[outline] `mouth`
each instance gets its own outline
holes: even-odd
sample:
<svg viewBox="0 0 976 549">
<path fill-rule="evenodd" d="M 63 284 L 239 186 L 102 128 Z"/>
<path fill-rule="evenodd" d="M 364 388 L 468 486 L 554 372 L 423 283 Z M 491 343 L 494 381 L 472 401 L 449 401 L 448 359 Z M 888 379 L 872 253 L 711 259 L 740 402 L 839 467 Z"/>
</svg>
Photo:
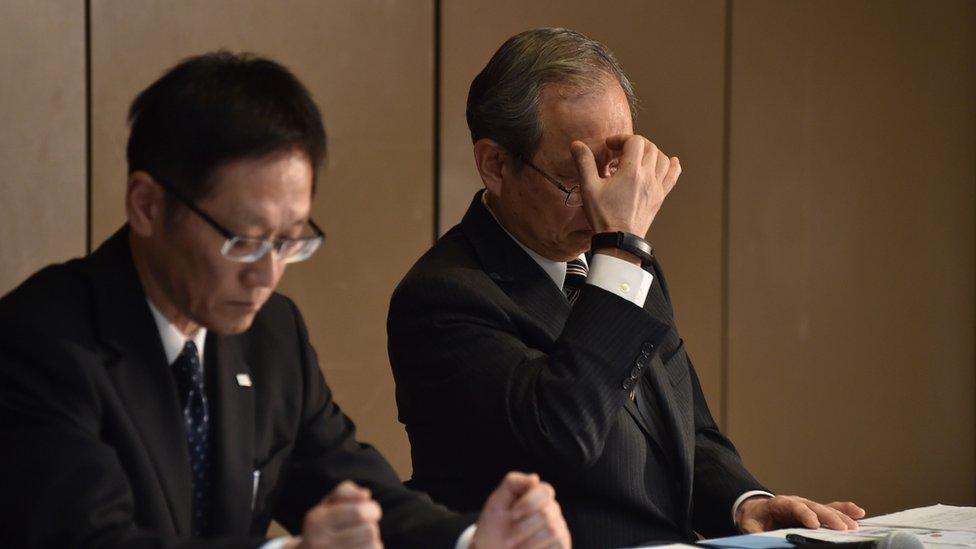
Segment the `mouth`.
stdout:
<svg viewBox="0 0 976 549">
<path fill-rule="evenodd" d="M 235 309 L 240 310 L 244 312 L 256 312 L 261 306 L 261 302 L 249 301 L 231 301 L 227 303 Z"/>
</svg>

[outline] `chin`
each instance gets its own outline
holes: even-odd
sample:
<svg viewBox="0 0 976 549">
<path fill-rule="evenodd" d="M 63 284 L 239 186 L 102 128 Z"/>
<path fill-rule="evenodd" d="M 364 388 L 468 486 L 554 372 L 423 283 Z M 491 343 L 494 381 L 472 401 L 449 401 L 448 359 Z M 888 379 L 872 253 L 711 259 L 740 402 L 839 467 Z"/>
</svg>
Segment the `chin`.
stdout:
<svg viewBox="0 0 976 549">
<path fill-rule="evenodd" d="M 208 330 L 212 331 L 220 335 L 236 335 L 244 332 L 249 329 L 253 322 L 255 314 L 249 314 L 244 316 L 216 319 L 207 326 Z"/>
</svg>

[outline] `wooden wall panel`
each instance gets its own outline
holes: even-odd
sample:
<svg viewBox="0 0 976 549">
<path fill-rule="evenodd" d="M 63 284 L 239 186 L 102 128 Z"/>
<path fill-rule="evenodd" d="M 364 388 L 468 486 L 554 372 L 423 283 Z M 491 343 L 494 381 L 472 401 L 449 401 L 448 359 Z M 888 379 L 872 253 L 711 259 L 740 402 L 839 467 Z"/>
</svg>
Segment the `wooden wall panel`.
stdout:
<svg viewBox="0 0 976 549">
<path fill-rule="evenodd" d="M 330 142 L 328 165 L 320 179 L 312 214 L 329 235 L 324 248 L 309 262 L 291 266 L 280 289 L 296 300 L 304 314 L 322 366 L 339 402 L 359 425 L 361 438 L 373 442 L 393 463 L 401 475 L 409 475 L 410 463 L 406 437 L 397 419 L 385 341 L 385 320 L 390 293 L 404 272 L 430 244 L 433 224 L 432 150 L 433 136 L 433 2 L 412 0 L 322 1 L 315 0 L 208 2 L 156 0 L 96 0 L 92 2 L 94 157 L 94 232 L 96 244 L 112 233 L 124 220 L 126 109 L 136 94 L 183 57 L 220 48 L 265 54 L 289 67 L 310 88 L 323 113 Z"/>
<path fill-rule="evenodd" d="M 733 13 L 730 202 L 730 345 L 728 429 L 755 473 L 778 491 L 822 498 L 853 498 L 875 513 L 938 502 L 974 504 L 974 479 L 974 200 L 976 129 L 976 4 L 969 2 L 767 1 L 735 2 Z"/>
<path fill-rule="evenodd" d="M 559 2 L 524 2 L 517 0 L 480 0 L 442 3 L 441 142 L 439 230 L 443 233 L 459 221 L 481 183 L 473 162 L 471 142 L 464 115 L 468 89 L 472 80 L 496 50 L 509 36 L 535 27 L 558 26 L 572 28 L 606 44 L 614 52 L 632 80 L 643 105 L 637 129 L 668 153 L 680 156 L 684 173 L 651 229 L 650 237 L 666 270 L 679 323 L 715 414 L 720 413 L 722 189 L 724 54 L 725 39 L 725 3 L 619 0 L 597 3 L 578 0 Z"/>
<path fill-rule="evenodd" d="M 3 175 L 0 182 L 0 295 L 7 293 L 32 273 L 45 265 L 85 254 L 86 243 L 86 213 L 84 5 L 66 0 L 12 0 L 0 4 L 0 73 L 5 77 L 0 89 L 0 159 Z"/>
</svg>

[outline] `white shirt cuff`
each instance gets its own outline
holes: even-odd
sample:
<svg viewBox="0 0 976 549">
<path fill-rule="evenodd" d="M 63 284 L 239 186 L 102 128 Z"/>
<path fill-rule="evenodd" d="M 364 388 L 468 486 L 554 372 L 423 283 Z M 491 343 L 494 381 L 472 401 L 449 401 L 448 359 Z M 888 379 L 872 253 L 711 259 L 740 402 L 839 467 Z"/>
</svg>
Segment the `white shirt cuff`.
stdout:
<svg viewBox="0 0 976 549">
<path fill-rule="evenodd" d="M 468 549 L 476 530 L 476 525 L 472 524 L 466 529 L 462 533 L 459 537 L 455 546 L 455 549 Z"/>
<path fill-rule="evenodd" d="M 643 307 L 650 287 L 653 280 L 653 275 L 638 266 L 619 258 L 599 253 L 594 253 L 591 260 L 587 276 L 586 283 L 596 286 L 630 301 L 638 306 Z"/>
<path fill-rule="evenodd" d="M 267 541 L 266 543 L 262 545 L 259 549 L 280 549 L 291 538 L 287 537 L 279 537 Z"/>
<path fill-rule="evenodd" d="M 757 490 L 753 490 L 745 493 L 738 497 L 732 507 L 732 522 L 738 529 L 738 525 L 736 519 L 738 509 L 742 502 L 751 497 L 756 496 L 761 496 L 774 497 L 774 494 L 765 491 Z"/>
</svg>

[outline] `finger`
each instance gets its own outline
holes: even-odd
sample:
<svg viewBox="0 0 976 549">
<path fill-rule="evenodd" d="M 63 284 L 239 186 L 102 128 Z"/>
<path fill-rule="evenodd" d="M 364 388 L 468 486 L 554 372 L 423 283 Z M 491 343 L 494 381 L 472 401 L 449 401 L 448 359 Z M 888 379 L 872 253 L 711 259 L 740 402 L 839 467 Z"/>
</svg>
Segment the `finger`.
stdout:
<svg viewBox="0 0 976 549">
<path fill-rule="evenodd" d="M 559 543 L 554 533 L 549 528 L 543 528 L 538 530 L 526 539 L 522 540 L 517 544 L 511 546 L 519 549 L 544 549 L 554 547 L 559 547 Z"/>
<path fill-rule="evenodd" d="M 527 540 L 546 527 L 547 517 L 541 512 L 535 513 L 518 521 L 513 525 L 507 545 L 510 547 L 516 547 L 521 545 Z"/>
<path fill-rule="evenodd" d="M 380 541 L 379 528 L 374 522 L 373 524 L 363 524 L 348 528 L 335 532 L 332 537 L 336 546 L 343 547 L 369 547 L 376 546 Z"/>
<path fill-rule="evenodd" d="M 523 496 L 540 483 L 540 477 L 535 473 L 528 474 L 515 471 L 510 471 L 503 480 L 503 484 L 518 498 Z"/>
<path fill-rule="evenodd" d="M 484 507 L 485 511 L 493 513 L 507 513 L 512 505 L 522 494 L 531 485 L 538 482 L 538 476 L 512 471 L 505 476 L 499 485 L 489 496 Z"/>
<path fill-rule="evenodd" d="M 663 175 L 661 171 L 663 164 L 661 157 L 663 155 L 653 142 L 647 141 L 644 147 L 643 156 L 641 160 L 641 170 L 651 176 L 647 178 L 660 186 L 663 180 Z"/>
<path fill-rule="evenodd" d="M 664 179 L 670 166 L 670 158 L 661 150 L 654 145 L 654 149 L 656 153 L 653 162 L 653 168 L 655 177 L 658 182 L 663 182 Z M 648 163 L 647 159 L 644 163 Z"/>
<path fill-rule="evenodd" d="M 574 141 L 571 145 L 571 152 L 575 161 L 581 183 L 585 187 L 591 186 L 600 180 L 596 161 L 592 151 L 588 146 L 579 141 Z"/>
<path fill-rule="evenodd" d="M 821 504 L 813 502 L 808 502 L 807 506 L 813 510 L 817 515 L 821 526 L 835 530 L 848 530 L 848 524 L 845 520 L 852 522 L 850 518 L 836 510 Z"/>
<path fill-rule="evenodd" d="M 832 502 L 827 504 L 827 506 L 835 509 L 843 513 L 847 516 L 853 519 L 861 519 L 866 515 L 866 511 L 852 502 Z"/>
<path fill-rule="evenodd" d="M 349 480 L 345 480 L 337 485 L 326 497 L 324 501 L 328 503 L 347 502 L 367 501 L 371 499 L 371 493 L 369 489 L 361 487 Z"/>
<path fill-rule="evenodd" d="M 814 511 L 807 506 L 807 503 L 799 498 L 787 500 L 787 508 L 792 515 L 793 520 L 789 522 L 798 522 L 807 528 L 815 530 L 820 527 L 820 519 Z"/>
<path fill-rule="evenodd" d="M 320 503 L 307 512 L 304 519 L 302 531 L 302 537 L 306 540 L 314 540 L 329 533 L 329 507 L 323 503 Z"/>
<path fill-rule="evenodd" d="M 548 483 L 539 483 L 524 494 L 515 502 L 512 508 L 513 515 L 513 519 L 518 520 L 542 509 L 554 501 L 555 491 Z"/>
<path fill-rule="evenodd" d="M 382 511 L 379 505 L 374 501 L 366 501 L 368 502 L 348 503 L 341 503 L 332 505 L 328 508 L 329 512 L 327 520 L 331 528 L 338 531 L 342 529 L 354 527 L 360 525 L 377 523 L 380 519 L 382 515 Z"/>
<path fill-rule="evenodd" d="M 662 186 L 666 194 L 670 192 L 676 184 L 681 172 L 680 160 L 676 157 L 671 157 L 668 162 L 668 169 L 662 181 Z"/>
<path fill-rule="evenodd" d="M 648 147 L 654 147 L 653 143 L 640 136 L 635 135 L 629 137 L 624 144 L 623 150 L 617 172 L 630 176 L 635 175 L 641 167 L 645 164 L 644 160 L 648 152 Z"/>
<path fill-rule="evenodd" d="M 626 142 L 631 138 L 634 137 L 634 134 L 617 134 L 606 139 L 606 144 L 609 149 L 618 151 L 622 151 Z"/>
</svg>

